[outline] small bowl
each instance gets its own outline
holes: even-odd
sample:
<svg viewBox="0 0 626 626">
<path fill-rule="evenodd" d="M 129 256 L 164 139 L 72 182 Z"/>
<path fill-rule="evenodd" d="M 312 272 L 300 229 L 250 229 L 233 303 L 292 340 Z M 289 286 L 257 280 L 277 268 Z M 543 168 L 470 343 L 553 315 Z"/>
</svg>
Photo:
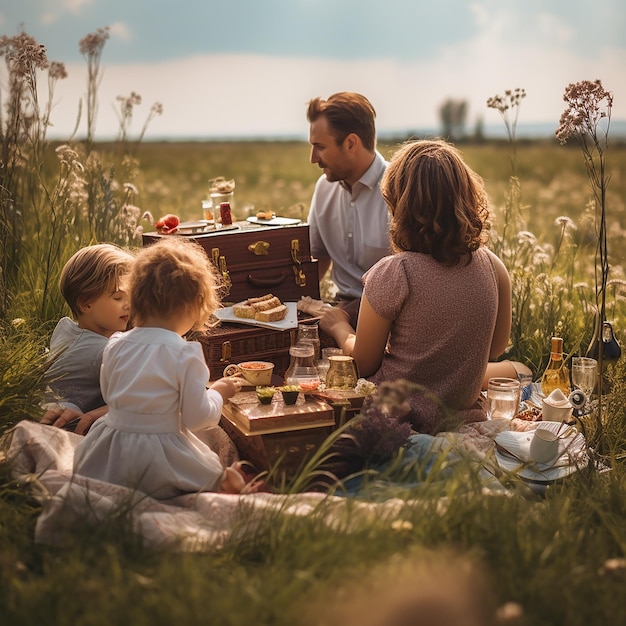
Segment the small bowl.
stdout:
<svg viewBox="0 0 626 626">
<path fill-rule="evenodd" d="M 284 386 L 286 387 L 279 388 L 281 392 L 283 400 L 286 405 L 292 405 L 296 403 L 300 392 L 300 388 L 295 386 Z"/>
<path fill-rule="evenodd" d="M 267 405 L 271 404 L 275 391 L 274 387 L 260 386 L 256 388 L 257 395 L 258 401 L 259 399 L 260 404 Z"/>
</svg>

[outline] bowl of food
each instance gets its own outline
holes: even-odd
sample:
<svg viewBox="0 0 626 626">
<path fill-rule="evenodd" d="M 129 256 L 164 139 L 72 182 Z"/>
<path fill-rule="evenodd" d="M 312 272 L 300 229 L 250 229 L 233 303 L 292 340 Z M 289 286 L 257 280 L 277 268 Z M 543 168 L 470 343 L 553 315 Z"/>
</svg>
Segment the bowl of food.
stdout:
<svg viewBox="0 0 626 626">
<path fill-rule="evenodd" d="M 296 385 L 283 385 L 285 386 L 279 387 L 284 403 L 288 405 L 292 405 L 297 402 L 298 396 L 301 390 L 300 386 Z"/>
<path fill-rule="evenodd" d="M 268 405 L 271 404 L 273 397 L 275 393 L 275 388 L 271 386 L 257 386 L 256 389 L 257 397 L 260 403 L 264 405 Z"/>
</svg>

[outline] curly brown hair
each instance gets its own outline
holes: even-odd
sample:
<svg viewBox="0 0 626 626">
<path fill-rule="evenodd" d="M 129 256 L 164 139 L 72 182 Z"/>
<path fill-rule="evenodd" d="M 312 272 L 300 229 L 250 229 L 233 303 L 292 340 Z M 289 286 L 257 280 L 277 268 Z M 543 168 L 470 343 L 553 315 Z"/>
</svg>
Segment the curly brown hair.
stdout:
<svg viewBox="0 0 626 626">
<path fill-rule="evenodd" d="M 486 225 L 489 214 L 487 206 L 487 195 L 483 180 L 464 161 L 459 151 L 447 142 L 439 140 L 408 141 L 402 145 L 394 155 L 381 181 L 381 192 L 391 212 L 390 235 L 392 248 L 395 252 L 410 251 L 428 254 L 445 265 L 453 266 L 464 260 L 469 264 L 473 253 L 487 240 Z"/>
<path fill-rule="evenodd" d="M 326 100 L 315 98 L 309 102 L 307 112 L 307 120 L 312 123 L 322 116 L 326 117 L 329 129 L 335 138 L 337 145 L 341 146 L 348 135 L 354 133 L 359 137 L 365 149 L 371 151 L 375 150 L 376 140 L 375 120 L 376 114 L 374 108 L 367 98 L 360 94 L 352 92 L 339 92 L 332 95 Z"/>
<path fill-rule="evenodd" d="M 208 321 L 211 315 L 220 305 L 219 290 L 221 283 L 213 264 L 200 245 L 193 241 L 179 236 L 167 236 L 137 252 L 129 278 L 130 302 L 133 324 L 140 325 L 148 318 L 154 315 L 171 317 L 183 312 L 192 312 L 199 317 L 195 329 Z"/>
</svg>

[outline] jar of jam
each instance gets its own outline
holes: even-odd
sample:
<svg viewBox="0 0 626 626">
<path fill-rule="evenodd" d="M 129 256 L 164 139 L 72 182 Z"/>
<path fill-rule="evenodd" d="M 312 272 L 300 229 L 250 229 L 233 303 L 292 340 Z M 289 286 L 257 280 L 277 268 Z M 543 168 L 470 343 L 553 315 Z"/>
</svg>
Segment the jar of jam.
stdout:
<svg viewBox="0 0 626 626">
<path fill-rule="evenodd" d="M 219 206 L 220 210 L 220 214 L 221 220 L 222 225 L 230 225 L 233 223 L 232 218 L 231 207 L 229 202 L 222 202 Z"/>
</svg>

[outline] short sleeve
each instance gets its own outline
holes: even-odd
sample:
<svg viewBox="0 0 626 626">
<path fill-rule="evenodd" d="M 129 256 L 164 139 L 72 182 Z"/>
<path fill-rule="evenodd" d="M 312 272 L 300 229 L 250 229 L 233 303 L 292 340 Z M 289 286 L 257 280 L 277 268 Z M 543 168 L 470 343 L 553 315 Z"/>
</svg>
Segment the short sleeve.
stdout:
<svg viewBox="0 0 626 626">
<path fill-rule="evenodd" d="M 363 278 L 364 286 L 364 294 L 375 312 L 383 318 L 389 320 L 396 320 L 409 294 L 409 285 L 402 255 L 393 255 L 382 259 L 366 272 Z"/>
</svg>

